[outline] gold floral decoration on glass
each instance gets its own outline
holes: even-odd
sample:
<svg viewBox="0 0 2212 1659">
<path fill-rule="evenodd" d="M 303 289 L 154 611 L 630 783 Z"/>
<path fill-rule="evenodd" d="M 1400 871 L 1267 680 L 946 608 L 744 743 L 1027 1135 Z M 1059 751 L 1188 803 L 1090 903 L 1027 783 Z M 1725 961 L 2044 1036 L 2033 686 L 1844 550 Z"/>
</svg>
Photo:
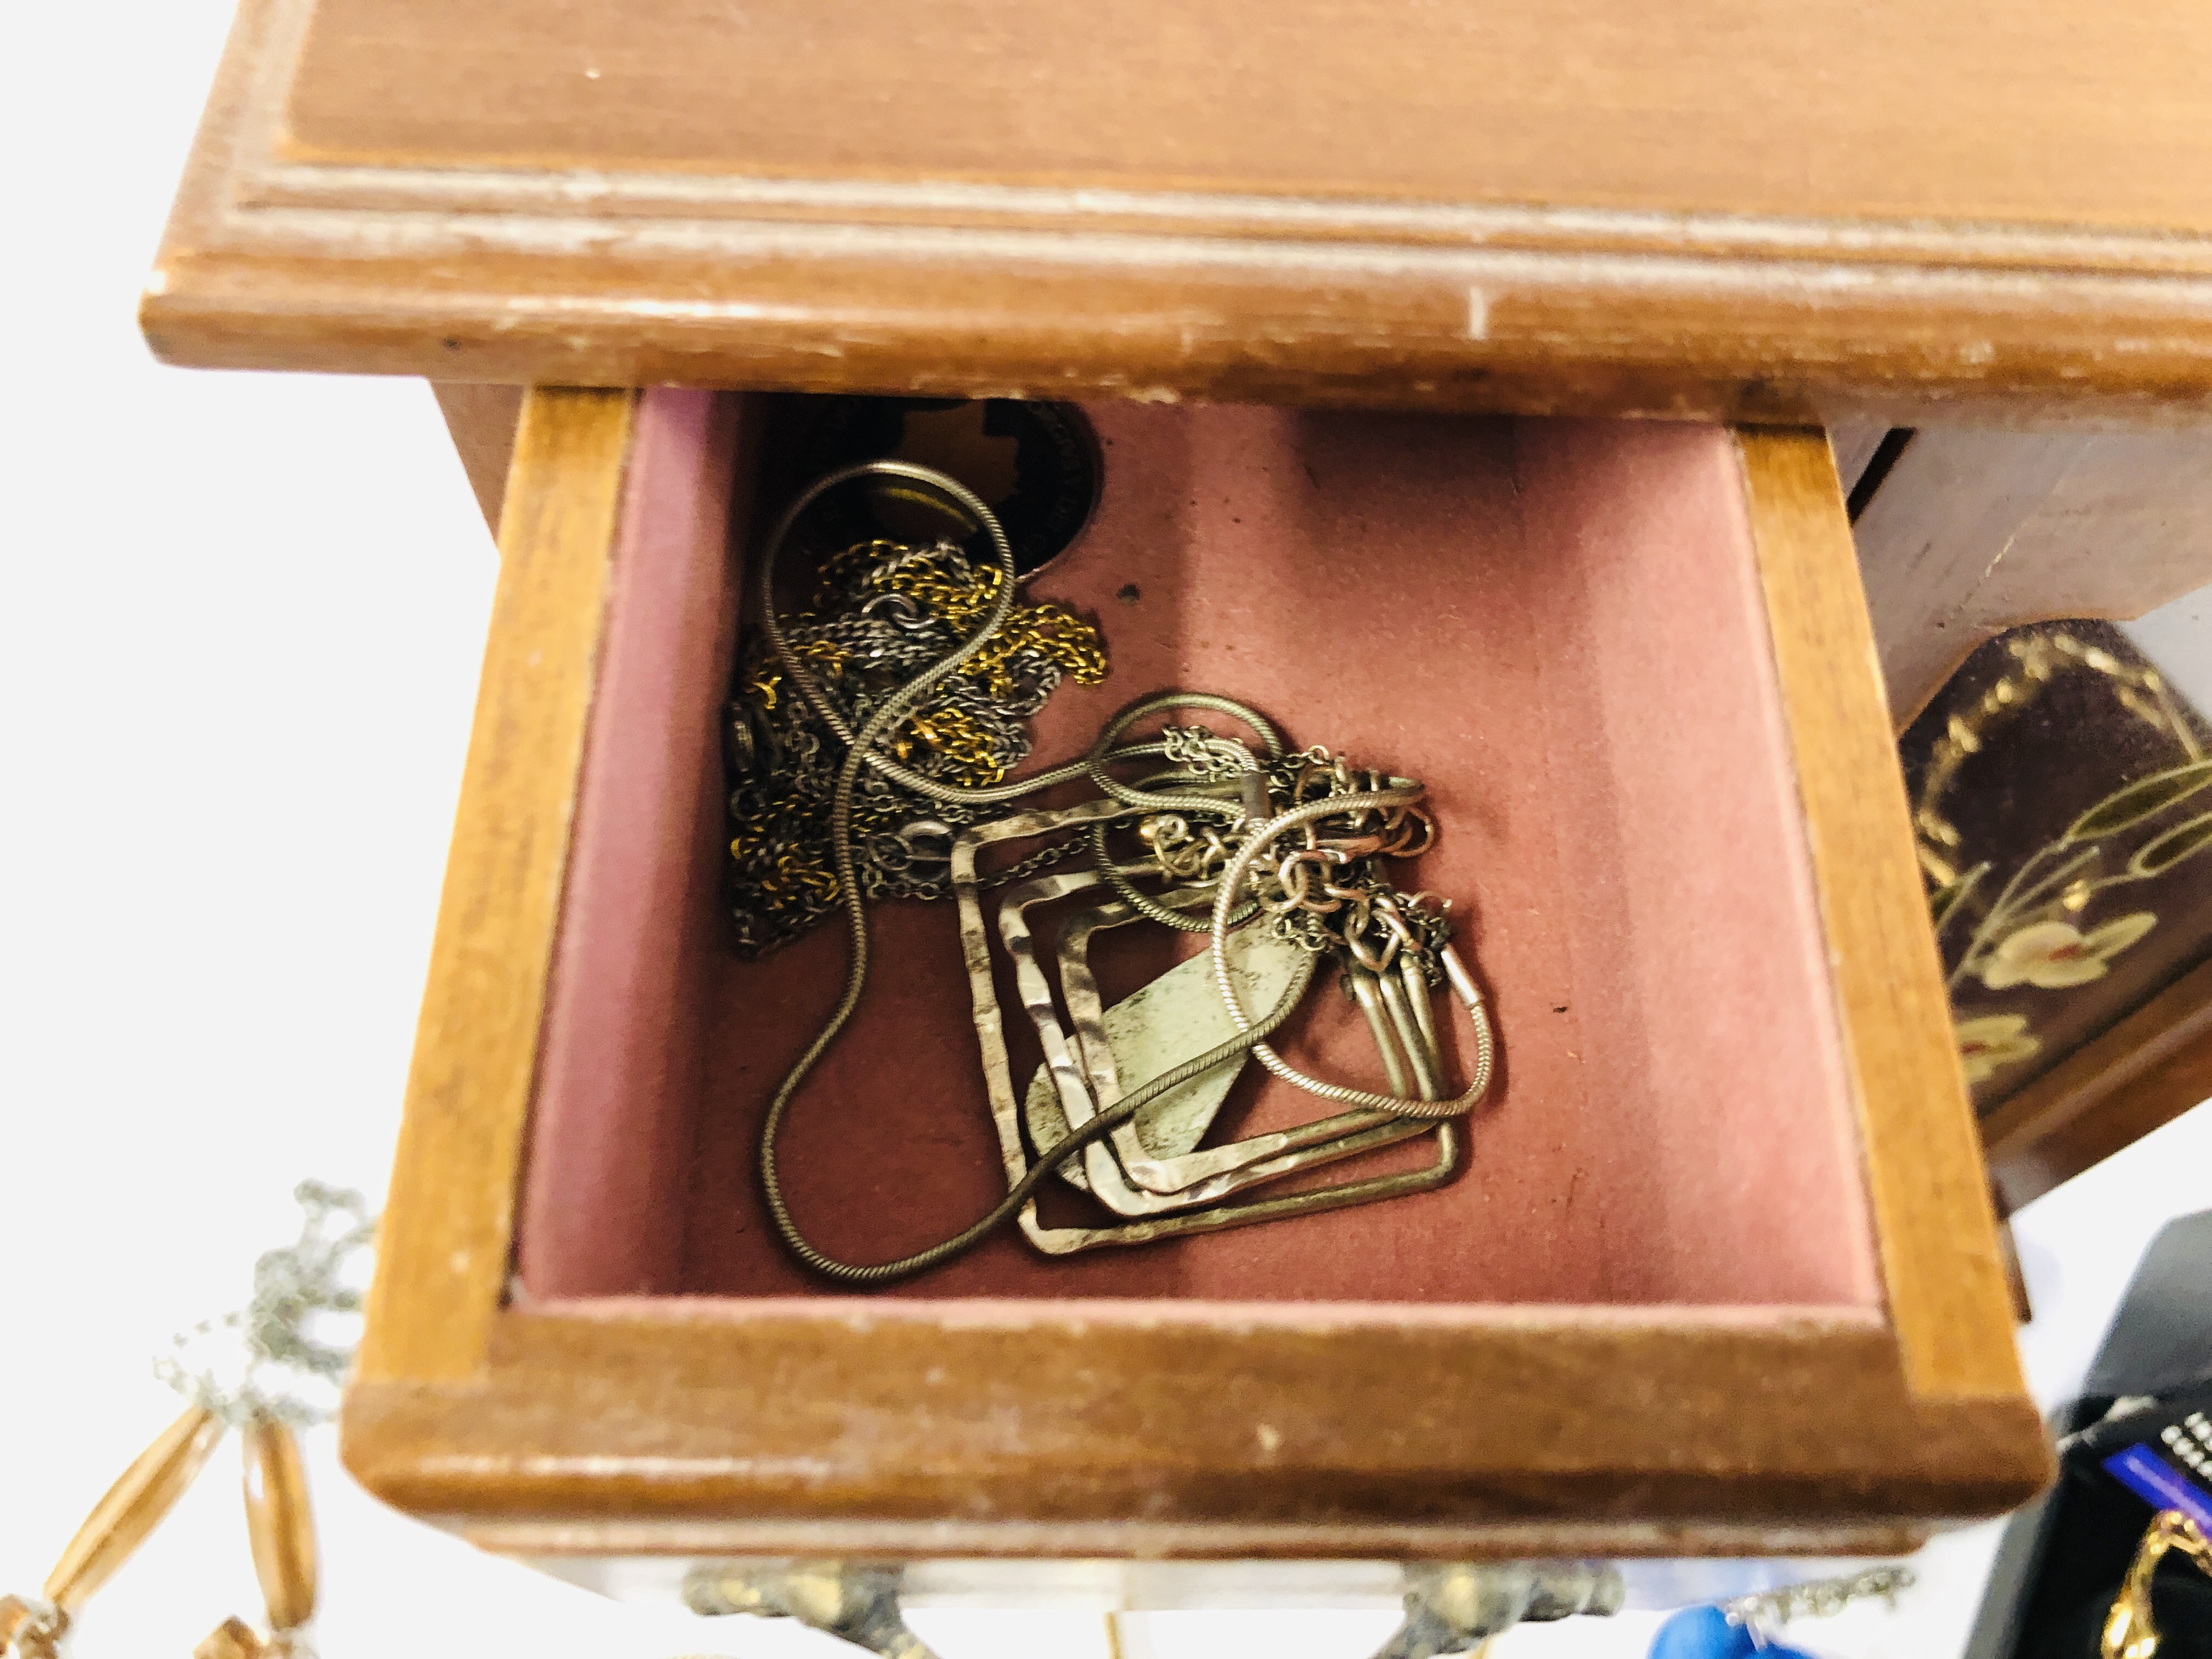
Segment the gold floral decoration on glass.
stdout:
<svg viewBox="0 0 2212 1659">
<path fill-rule="evenodd" d="M 1914 805 L 1914 830 L 1939 941 L 1955 939 L 1963 918 L 1972 924 L 1962 944 L 1946 947 L 1953 997 L 1973 983 L 1990 991 L 2057 992 L 2103 978 L 2115 958 L 2149 933 L 2159 920 L 2150 909 L 2131 908 L 2100 919 L 2091 913 L 2117 890 L 2156 878 L 2212 846 L 2212 763 L 2157 670 L 2132 665 L 2061 627 L 2024 631 L 2005 642 L 2011 665 L 1973 704 L 1953 714 L 1936 739 Z M 2070 672 L 2098 675 L 2127 712 L 2173 745 L 2175 763 L 2125 783 L 2081 813 L 2061 834 L 2029 853 L 1991 897 L 1984 890 L 1993 861 L 1966 862 L 1964 839 L 1944 810 L 1944 798 L 1967 758 L 1984 750 L 1993 734 L 2034 703 L 2054 678 Z M 2041 1053 L 2030 1002 L 2026 1012 L 2004 1011 L 1960 1019 L 1956 1026 L 1961 1063 L 1972 1084 Z"/>
<path fill-rule="evenodd" d="M 1954 1030 L 1960 1061 L 1969 1084 L 1981 1082 L 2002 1066 L 2031 1058 L 2041 1051 L 2040 1041 L 2028 1032 L 2027 1018 L 2015 1013 L 1978 1017 L 1957 1023 Z"/>
<path fill-rule="evenodd" d="M 2069 921 L 2046 921 L 2028 925 L 2007 936 L 1984 957 L 1978 973 L 1984 987 L 2000 991 L 2023 984 L 2046 989 L 2062 988 L 2089 982 L 2107 975 L 2109 960 L 2138 940 L 2157 923 L 2154 914 L 2135 911 L 2084 933 Z"/>
<path fill-rule="evenodd" d="M 2212 760 L 2200 757 L 2126 784 L 2087 809 L 2056 839 L 2034 850 L 2006 882 L 1969 938 L 1948 981 L 1954 992 L 1971 976 L 1996 990 L 2025 983 L 2040 988 L 2063 988 L 2102 976 L 2111 959 L 2148 933 L 2157 920 L 2153 913 L 2136 910 L 2082 933 L 2078 921 L 2102 893 L 2157 878 L 2212 843 L 2212 812 L 2175 822 L 2176 809 L 2194 804 L 2201 791 L 2212 789 Z M 1990 867 L 1986 860 L 1954 877 L 1932 896 L 1939 937 Z"/>
</svg>

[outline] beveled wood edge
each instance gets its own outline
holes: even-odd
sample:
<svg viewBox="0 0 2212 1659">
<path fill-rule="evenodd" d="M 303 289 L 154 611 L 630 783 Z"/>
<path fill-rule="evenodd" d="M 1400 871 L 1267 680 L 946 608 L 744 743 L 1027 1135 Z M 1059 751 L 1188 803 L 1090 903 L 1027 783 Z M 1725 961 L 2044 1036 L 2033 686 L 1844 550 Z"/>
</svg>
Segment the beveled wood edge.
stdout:
<svg viewBox="0 0 2212 1659">
<path fill-rule="evenodd" d="M 1993 432 L 1928 423 L 1917 428 L 1863 504 L 1853 526 L 1897 731 L 1906 729 L 1978 646 L 2011 629 L 2070 619 L 2125 620 L 2145 616 L 2212 581 L 2211 437 L 2198 430 L 2179 434 Z"/>
<path fill-rule="evenodd" d="M 1766 1551 L 1820 1531 L 1910 1528 L 1999 1512 L 2039 1488 L 2049 1458 L 2038 1418 L 2025 1396 L 1924 1401 L 1905 1387 L 1892 1333 L 1864 1317 L 1803 1318 L 1740 1329 L 1589 1323 L 1571 1310 L 1485 1328 L 1372 1324 L 1358 1340 L 1292 1328 L 1066 1324 L 1067 1331 L 890 1321 L 866 1332 L 867 1363 L 855 1364 L 852 1320 L 829 1316 L 613 1322 L 511 1310 L 501 1316 L 493 1365 L 471 1385 L 357 1384 L 346 1399 L 343 1453 L 356 1479 L 398 1507 L 483 1529 L 639 1538 L 668 1525 L 661 1543 L 803 1554 L 834 1534 L 857 1550 L 982 1553 L 1056 1540 L 1054 1553 L 1127 1554 L 1106 1528 L 1134 1518 L 1164 1547 L 1329 1553 L 1522 1554 L 1537 1532 L 1598 1538 L 1622 1551 L 1673 1554 L 1701 1529 Z"/>
<path fill-rule="evenodd" d="M 1997 426 L 2173 427 L 2201 422 L 2212 386 L 2212 309 L 2178 303 L 2171 315 L 2103 313 L 2097 295 L 2068 295 L 2050 311 L 1980 308 L 1960 286 L 1873 276 L 1844 301 L 1813 298 L 1857 274 L 1842 267 L 1745 268 L 1651 252 L 1592 261 L 1565 254 L 1380 250 L 1306 261 L 1298 246 L 1209 251 L 1202 283 L 1176 270 L 1188 252 L 1073 235 L 862 256 L 847 238 L 799 253 L 778 235 L 719 260 L 672 260 L 649 276 L 562 254 L 470 252 L 465 281 L 455 258 L 392 251 L 374 221 L 349 229 L 361 241 L 260 251 L 208 240 L 169 247 L 140 308 L 141 328 L 157 358 L 179 366 L 418 375 L 482 382 L 641 385 L 900 395 L 1104 398 L 1793 423 L 1851 419 Z M 887 314 L 881 298 L 885 263 L 896 264 L 902 305 Z M 2142 341 L 2140 351 L 2108 348 L 2120 333 Z"/>
<path fill-rule="evenodd" d="M 1889 702 L 1893 737 L 1900 741 L 1928 705 L 1978 648 L 2017 623 L 1990 624 L 1967 618 L 1948 619 L 1942 623 L 1947 651 L 1941 673 L 1923 678 L 1923 683 L 1898 687 L 1898 696 Z M 2041 617 L 2021 619 L 2025 622 L 2057 620 Z M 1885 695 L 1888 690 L 1887 677 L 1885 673 Z"/>
<path fill-rule="evenodd" d="M 474 385 L 449 381 L 432 381 L 429 385 L 456 452 L 493 538 L 496 540 L 526 387 Z"/>
<path fill-rule="evenodd" d="M 1155 398 L 1794 422 L 1867 418 L 2167 424 L 2200 421 L 2212 383 L 2212 238 L 1915 221 L 1865 223 L 1531 206 L 1284 200 L 1237 195 L 765 180 L 670 173 L 594 175 L 595 205 L 577 207 L 570 174 L 538 169 L 327 167 L 276 161 L 272 147 L 307 0 L 245 0 L 141 307 L 142 327 L 158 357 L 199 366 L 395 373 L 482 382 Z M 617 228 L 650 225 L 651 252 L 593 254 Z M 899 270 L 897 306 L 884 302 L 885 268 Z"/>
<path fill-rule="evenodd" d="M 756 232 L 763 227 L 826 226 L 829 237 L 871 229 L 904 235 L 939 229 L 1091 227 L 1102 232 L 1538 252 L 1589 256 L 1687 249 L 1705 257 L 1790 263 L 1833 258 L 1840 242 L 1867 265 L 1926 273 L 1960 267 L 2003 274 L 2019 289 L 2027 270 L 2100 276 L 2212 276 L 2212 229 L 1904 210 L 1880 217 L 1661 208 L 1589 198 L 1550 205 L 1522 198 L 1431 196 L 1417 189 L 1358 193 L 1168 183 L 1139 185 L 1078 178 L 1018 181 L 998 177 L 884 175 L 865 168 L 822 174 L 774 166 L 747 173 L 701 162 L 584 164 L 516 151 L 448 162 L 415 162 L 377 152 L 329 153 L 302 139 L 289 117 L 297 59 L 314 24 L 315 0 L 246 0 L 258 21 L 237 81 L 248 94 L 226 106 L 225 129 L 234 148 L 233 198 L 245 207 L 395 212 L 427 208 L 510 217 L 492 234 L 507 244 L 562 245 L 578 203 L 577 174 L 586 173 L 598 222 L 621 224 L 661 215 L 695 234 L 719 221 Z"/>
<path fill-rule="evenodd" d="M 1927 1399 L 2025 1397 L 1985 1172 L 1956 1052 L 1948 1005 L 1910 836 L 1909 814 L 1850 526 L 1826 434 L 1815 429 L 1746 428 L 1737 434 L 1759 570 L 1763 583 L 1861 1135 L 1883 1278 L 1912 1392 Z"/>
<path fill-rule="evenodd" d="M 357 1373 L 362 1382 L 468 1378 L 481 1370 L 509 1270 L 517 1173 L 567 859 L 573 799 L 591 699 L 623 473 L 636 397 L 630 392 L 538 390 L 525 400 L 500 529 L 501 562 L 444 892 L 441 904 Z"/>
<path fill-rule="evenodd" d="M 2212 959 L 2207 960 L 1997 1107 L 1983 1120 L 1982 1131 L 1995 1181 L 2006 1205 L 2014 1211 L 2197 1106 L 2212 1093 Z"/>
<path fill-rule="evenodd" d="M 1192 1561 L 1372 1559 L 1395 1565 L 1410 1560 L 1547 1560 L 1630 1558 L 1900 1557 L 1919 1550 L 1937 1528 L 1893 1523 L 1792 1526 L 1713 1521 L 1675 1523 L 1544 1522 L 1457 1528 L 1255 1526 L 1226 1522 L 1176 1526 L 1136 1521 L 1089 1525 L 969 1522 L 823 1522 L 609 1519 L 573 1522 L 417 1514 L 413 1517 L 495 1553 L 524 1557 L 640 1557 L 871 1559 L 943 1563 L 962 1559 Z"/>
</svg>

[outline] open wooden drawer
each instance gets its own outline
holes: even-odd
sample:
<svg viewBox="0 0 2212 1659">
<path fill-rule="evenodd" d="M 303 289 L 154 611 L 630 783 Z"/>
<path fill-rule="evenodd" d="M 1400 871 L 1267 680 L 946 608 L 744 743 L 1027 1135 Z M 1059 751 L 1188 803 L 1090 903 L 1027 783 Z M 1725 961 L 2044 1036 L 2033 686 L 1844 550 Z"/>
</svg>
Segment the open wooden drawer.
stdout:
<svg viewBox="0 0 2212 1659">
<path fill-rule="evenodd" d="M 1428 1557 L 1892 1551 L 1941 1521 L 1998 1512 L 2039 1486 L 2049 1455 L 2017 1369 L 1986 1192 L 1926 924 L 1844 508 L 1819 432 L 1101 404 L 1106 483 L 1094 523 L 1038 586 L 1100 617 L 1116 666 L 1103 686 L 1062 689 L 1038 725 L 1042 759 L 1138 692 L 1182 684 L 1249 698 L 1294 732 L 1427 777 L 1446 833 L 1422 880 L 1465 896 L 1506 1060 L 1455 1182 L 1403 1201 L 1170 1244 L 1046 1261 L 1011 1234 L 888 1295 L 814 1284 L 778 1252 L 748 1171 L 760 1096 L 833 996 L 835 928 L 763 969 L 728 951 L 714 890 L 723 832 L 716 732 L 754 518 L 754 453 L 777 404 L 709 392 L 532 393 L 504 504 L 502 574 L 362 1364 L 343 1418 L 348 1465 L 380 1496 L 499 1549 L 558 1553 Z M 950 915 L 913 906 L 879 924 L 890 962 L 791 1145 L 797 1197 L 831 1243 L 880 1257 L 970 1218 L 998 1180 Z"/>
</svg>

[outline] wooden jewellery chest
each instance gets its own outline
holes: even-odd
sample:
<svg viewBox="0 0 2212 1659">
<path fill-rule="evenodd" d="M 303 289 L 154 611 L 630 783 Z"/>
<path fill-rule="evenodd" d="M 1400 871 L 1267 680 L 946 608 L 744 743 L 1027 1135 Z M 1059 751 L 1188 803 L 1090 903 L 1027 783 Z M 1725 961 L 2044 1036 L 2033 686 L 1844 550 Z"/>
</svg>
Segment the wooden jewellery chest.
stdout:
<svg viewBox="0 0 2212 1659">
<path fill-rule="evenodd" d="M 1867 591 L 1826 425 L 1861 462 L 1889 428 L 2028 422 L 2144 450 L 2139 493 L 2197 512 L 2190 422 L 2212 385 L 2208 24 L 2180 3 L 2087 20 L 2069 9 L 1685 5 L 1142 4 L 1084 15 L 966 0 L 909 20 L 851 4 L 246 0 L 143 311 L 155 349 L 179 362 L 409 374 L 535 388 L 491 447 L 502 572 L 345 1456 L 370 1489 L 492 1548 L 541 1557 L 1439 1559 L 1885 1552 L 2031 1495 L 2050 1458 L 2015 1361 L 1988 1194 L 1912 855 Z M 890 1296 L 824 1291 L 777 1254 L 743 1162 L 761 1073 L 796 1042 L 816 981 L 744 969 L 718 932 L 715 723 L 759 526 L 759 457 L 805 392 L 1073 398 L 1102 437 L 1099 509 L 1047 587 L 1100 617 L 1117 667 L 1069 721 L 1158 685 L 1204 683 L 1268 702 L 1301 734 L 1403 754 L 1452 817 L 1436 877 L 1468 892 L 1507 1061 L 1453 1183 L 1406 1203 L 1058 1264 L 1004 1241 Z M 811 1109 L 821 1224 L 882 1248 L 969 1212 L 995 1176 L 969 1052 L 924 1038 L 961 992 L 943 918 L 900 935 L 918 969 L 881 994 L 884 1039 L 831 1074 Z M 2202 553 L 2130 565 L 2124 548 L 2097 567 L 2123 608 L 2203 580 Z M 826 1174 L 840 1136 L 874 1148 L 870 1173 L 840 1190 Z M 1869 563 L 1878 605 L 1929 566 Z"/>
</svg>

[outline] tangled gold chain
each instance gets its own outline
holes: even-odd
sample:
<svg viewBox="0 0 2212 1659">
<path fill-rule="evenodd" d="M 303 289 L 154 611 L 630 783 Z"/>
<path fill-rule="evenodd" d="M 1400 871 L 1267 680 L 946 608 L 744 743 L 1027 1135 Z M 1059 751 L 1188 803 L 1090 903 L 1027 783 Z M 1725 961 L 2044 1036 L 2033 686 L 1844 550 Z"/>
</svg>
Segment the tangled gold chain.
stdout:
<svg viewBox="0 0 2212 1659">
<path fill-rule="evenodd" d="M 730 710 L 729 896 L 742 950 L 761 956 L 816 925 L 840 899 L 830 836 L 830 793 L 839 743 L 805 699 L 792 696 L 775 658 L 757 641 L 744 657 Z M 1006 578 L 995 566 L 975 563 L 950 542 L 923 547 L 875 539 L 845 549 L 823 562 L 811 607 L 783 623 L 789 648 L 857 722 L 923 665 L 948 655 L 998 604 Z M 1092 684 L 1109 667 L 1100 630 L 1062 605 L 1041 603 L 1014 605 L 1003 624 L 897 728 L 883 750 L 905 767 L 956 790 L 985 789 L 1005 781 L 1030 750 L 1025 724 L 1063 677 Z M 945 853 L 958 811 L 873 776 L 855 801 L 853 822 L 860 882 L 869 898 L 945 895 Z"/>
</svg>

